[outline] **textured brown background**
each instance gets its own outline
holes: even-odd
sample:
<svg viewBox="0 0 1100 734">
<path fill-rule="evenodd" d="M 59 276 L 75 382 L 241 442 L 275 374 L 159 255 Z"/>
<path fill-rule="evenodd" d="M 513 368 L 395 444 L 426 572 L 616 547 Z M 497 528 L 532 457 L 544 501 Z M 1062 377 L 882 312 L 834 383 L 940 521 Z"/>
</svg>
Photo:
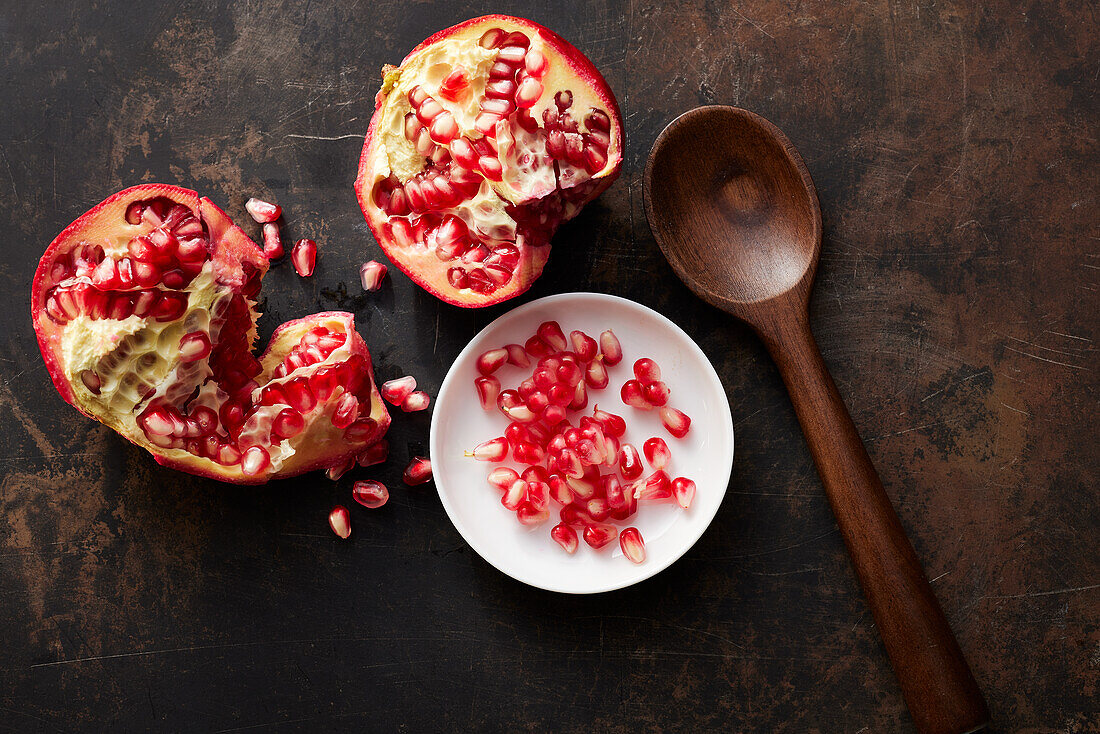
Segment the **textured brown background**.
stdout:
<svg viewBox="0 0 1100 734">
<path fill-rule="evenodd" d="M 0 117 L 0 315 L 0 467 L 0 730 L 378 731 L 493 730 L 888 732 L 912 728 L 775 371 L 748 331 L 693 298 L 668 272 L 642 215 L 640 175 L 652 138 L 678 113 L 705 102 L 743 105 L 775 121 L 799 147 L 819 187 L 826 238 L 811 316 L 821 347 L 992 708 L 996 731 L 1100 731 L 1100 515 L 1097 508 L 1100 237 L 1098 206 L 1098 18 L 1093 2 L 756 2 L 324 3 L 18 3 L 6 0 L 0 18 L 3 113 Z M 398 274 L 380 295 L 360 295 L 355 265 L 378 252 L 355 205 L 351 183 L 381 64 L 395 61 L 429 32 L 489 10 L 511 10 L 553 26 L 592 58 L 619 96 L 629 137 L 622 180 L 559 234 L 547 272 L 525 299 L 571 289 L 623 294 L 669 314 L 700 342 L 725 380 L 739 438 L 733 478 L 724 506 L 703 540 L 675 567 L 632 589 L 590 598 L 558 596 L 522 587 L 486 565 L 458 538 L 431 490 L 396 487 L 404 461 L 427 444 L 427 415 L 396 420 L 392 464 L 374 473 L 396 489 L 385 510 L 353 512 L 354 540 L 337 542 L 324 523 L 333 501 L 348 499 L 351 476 L 334 485 L 316 476 L 255 489 L 232 488 L 167 471 L 56 397 L 38 356 L 27 311 L 30 276 L 46 243 L 72 219 L 114 190 L 142 181 L 176 182 L 208 194 L 241 221 L 247 194 L 268 194 L 285 206 L 288 236 L 314 236 L 323 248 L 317 275 L 303 282 L 282 266 L 267 279 L 264 336 L 283 320 L 322 308 L 353 309 L 384 379 L 412 372 L 433 392 L 465 340 L 508 306 L 473 313 L 440 304 Z"/>
</svg>

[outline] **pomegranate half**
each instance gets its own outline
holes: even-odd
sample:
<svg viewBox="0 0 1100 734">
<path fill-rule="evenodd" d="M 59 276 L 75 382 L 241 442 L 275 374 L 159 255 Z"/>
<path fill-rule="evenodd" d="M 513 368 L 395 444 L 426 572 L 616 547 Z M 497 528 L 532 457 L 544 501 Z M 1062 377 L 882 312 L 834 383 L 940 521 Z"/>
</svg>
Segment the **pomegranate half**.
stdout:
<svg viewBox="0 0 1100 734">
<path fill-rule="evenodd" d="M 607 83 L 589 60 L 560 36 L 532 21 L 503 15 L 490 15 L 470 20 L 437 33 L 416 47 L 397 67 L 387 66 L 361 156 L 355 189 L 366 220 L 387 256 L 414 281 L 443 300 L 460 306 L 477 307 L 498 303 L 526 291 L 543 270 L 555 229 L 608 187 L 619 174 L 622 160 L 622 123 L 617 103 Z"/>
<path fill-rule="evenodd" d="M 373 381 L 370 356 L 350 313 L 324 312 L 281 325 L 258 360 L 251 352 L 256 336 L 256 296 L 269 265 L 261 249 L 214 204 L 189 189 L 150 183 L 116 193 L 77 219 L 53 241 L 39 263 L 32 286 L 32 316 L 41 352 L 56 388 L 67 402 L 150 452 L 163 465 L 228 482 L 259 483 L 319 468 L 343 465 L 385 435 L 390 419 Z"/>
</svg>

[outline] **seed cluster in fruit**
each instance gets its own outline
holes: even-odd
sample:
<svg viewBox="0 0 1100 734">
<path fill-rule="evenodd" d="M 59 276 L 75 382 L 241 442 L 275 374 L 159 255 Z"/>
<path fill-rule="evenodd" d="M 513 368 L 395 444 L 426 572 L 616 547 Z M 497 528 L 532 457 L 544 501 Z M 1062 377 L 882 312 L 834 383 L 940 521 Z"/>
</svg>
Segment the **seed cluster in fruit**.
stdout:
<svg viewBox="0 0 1100 734">
<path fill-rule="evenodd" d="M 672 451 L 662 437 L 650 437 L 642 446 L 652 472 L 646 476 L 642 457 L 634 445 L 622 441 L 628 428 L 625 418 L 597 407 L 595 394 L 610 384 L 610 370 L 622 360 L 622 346 L 612 330 L 602 332 L 598 341 L 582 331 L 572 331 L 567 338 L 556 320 L 542 323 L 524 345 L 510 344 L 484 352 L 477 358 L 474 386 L 483 410 L 501 412 L 509 421 L 502 435 L 477 444 L 466 455 L 478 460 L 500 463 L 509 457 L 525 467 L 520 471 L 501 465 L 488 474 L 488 484 L 502 493 L 501 502 L 523 525 L 536 525 L 548 521 L 553 506 L 558 507 L 560 522 L 551 529 L 551 537 L 570 554 L 578 548 L 578 531 L 588 545 L 598 550 L 618 538 L 625 557 L 638 564 L 645 560 L 645 546 L 641 534 L 633 526 L 620 531 L 615 522 L 626 522 L 638 512 L 641 503 L 674 501 L 687 510 L 695 497 L 695 482 L 683 477 L 672 479 L 666 471 L 673 461 Z M 671 390 L 661 379 L 660 369 L 654 360 L 645 357 L 634 364 L 634 377 L 622 386 L 624 401 L 636 408 L 668 407 Z M 508 365 L 526 371 L 534 362 L 534 369 L 514 388 L 501 389 L 500 370 Z M 690 418 L 676 410 L 683 420 L 661 421 L 674 438 L 683 438 L 689 430 Z M 627 385 L 641 397 L 635 401 L 626 401 Z"/>
</svg>

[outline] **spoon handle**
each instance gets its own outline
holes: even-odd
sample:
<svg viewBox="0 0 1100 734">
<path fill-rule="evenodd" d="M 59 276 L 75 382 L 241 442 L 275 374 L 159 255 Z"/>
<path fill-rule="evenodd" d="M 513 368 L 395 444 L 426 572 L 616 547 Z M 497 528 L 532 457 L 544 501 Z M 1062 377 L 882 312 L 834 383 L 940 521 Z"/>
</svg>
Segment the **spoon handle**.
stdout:
<svg viewBox="0 0 1100 734">
<path fill-rule="evenodd" d="M 782 375 L 854 566 L 917 729 L 924 734 L 957 734 L 979 730 L 988 722 L 989 710 L 907 537 L 814 341 L 804 309 L 795 316 L 776 320 L 758 330 Z"/>
</svg>

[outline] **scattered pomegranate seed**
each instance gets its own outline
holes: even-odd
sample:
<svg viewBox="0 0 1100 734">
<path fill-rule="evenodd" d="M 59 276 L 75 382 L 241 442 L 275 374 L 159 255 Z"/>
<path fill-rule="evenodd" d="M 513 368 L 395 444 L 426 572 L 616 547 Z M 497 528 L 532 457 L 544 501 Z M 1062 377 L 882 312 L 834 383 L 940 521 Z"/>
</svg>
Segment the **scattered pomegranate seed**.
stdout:
<svg viewBox="0 0 1100 734">
<path fill-rule="evenodd" d="M 330 527 L 337 536 L 343 539 L 347 539 L 351 535 L 350 517 L 347 509 L 341 505 L 336 505 L 329 514 L 328 520 Z"/>
<path fill-rule="evenodd" d="M 340 463 L 332 465 L 325 469 L 325 474 L 328 479 L 332 481 L 337 481 L 351 469 L 355 466 L 355 459 L 352 458 Z"/>
<path fill-rule="evenodd" d="M 646 557 L 645 543 L 638 529 L 634 527 L 628 527 L 621 531 L 619 538 L 620 546 L 625 556 L 632 562 L 636 564 L 640 564 L 644 562 Z"/>
<path fill-rule="evenodd" d="M 369 467 L 386 461 L 388 457 L 389 445 L 387 439 L 382 439 L 363 450 L 356 458 L 358 464 L 362 467 Z"/>
<path fill-rule="evenodd" d="M 625 420 L 621 417 L 615 414 L 599 409 L 598 405 L 595 406 L 593 416 L 595 420 L 599 422 L 607 434 L 616 438 L 620 438 L 625 434 L 626 428 Z"/>
<path fill-rule="evenodd" d="M 467 452 L 467 456 L 471 456 L 477 460 L 498 462 L 506 458 L 508 451 L 508 442 L 506 438 L 502 437 L 498 437 L 478 444 L 471 452 Z"/>
<path fill-rule="evenodd" d="M 683 438 L 689 432 L 691 420 L 685 413 L 674 408 L 665 406 L 660 409 L 660 418 L 663 425 L 668 430 L 670 434 L 677 438 Z"/>
<path fill-rule="evenodd" d="M 531 357 L 539 358 L 547 356 L 554 352 L 554 348 L 543 340 L 538 335 L 530 337 L 525 343 L 524 348 L 527 354 Z"/>
<path fill-rule="evenodd" d="M 384 382 L 380 388 L 380 395 L 390 404 L 396 406 L 400 406 L 405 400 L 416 388 L 416 381 L 414 377 L 410 376 L 405 376 Z"/>
<path fill-rule="evenodd" d="M 497 467 L 490 472 L 487 479 L 490 485 L 503 492 L 507 490 L 516 481 L 520 479 L 520 477 L 515 470 L 508 467 Z"/>
<path fill-rule="evenodd" d="M 596 341 L 583 332 L 578 330 L 570 331 L 570 340 L 572 343 L 574 352 L 582 362 L 590 362 L 596 357 L 598 350 L 598 346 Z"/>
<path fill-rule="evenodd" d="M 413 458 L 405 470 L 403 476 L 403 480 L 406 485 L 413 486 L 419 485 L 427 482 L 432 479 L 432 466 L 430 460 L 424 457 L 418 456 Z"/>
<path fill-rule="evenodd" d="M 643 447 L 643 451 L 648 462 L 653 469 L 658 470 L 664 469 L 668 464 L 671 458 L 671 453 L 665 441 L 658 437 L 652 437 L 644 442 Z"/>
<path fill-rule="evenodd" d="M 281 216 L 281 208 L 277 205 L 261 200 L 254 198 L 249 198 L 245 204 L 245 209 L 255 222 L 262 224 L 274 222 Z"/>
<path fill-rule="evenodd" d="M 692 503 L 696 493 L 696 485 L 694 481 L 683 477 L 679 477 L 672 480 L 672 487 L 673 495 L 677 503 L 684 509 L 688 509 Z"/>
<path fill-rule="evenodd" d="M 377 291 L 381 289 L 382 282 L 387 273 L 387 266 L 374 260 L 361 264 L 360 271 L 361 284 L 364 291 Z"/>
<path fill-rule="evenodd" d="M 524 347 L 518 344 L 509 344 L 504 347 L 508 354 L 508 363 L 520 368 L 526 368 L 530 366 L 530 360 Z"/>
<path fill-rule="evenodd" d="M 629 380 L 623 384 L 620 394 L 622 400 L 625 404 L 638 409 L 649 410 L 653 407 L 647 400 L 644 394 L 644 386 L 639 380 Z"/>
<path fill-rule="evenodd" d="M 657 470 L 647 478 L 638 480 L 632 487 L 634 499 L 644 501 L 658 501 L 672 498 L 671 482 L 667 474 L 662 470 Z"/>
<path fill-rule="evenodd" d="M 530 526 L 542 523 L 549 518 L 549 512 L 546 506 L 539 508 L 535 507 L 528 501 L 520 505 L 517 509 L 517 518 L 521 524 Z"/>
<path fill-rule="evenodd" d="M 291 253 L 291 258 L 294 268 L 300 277 L 310 277 L 313 273 L 315 268 L 317 252 L 317 247 L 315 241 L 308 239 L 300 239 L 293 247 Z"/>
<path fill-rule="evenodd" d="M 416 412 L 424 410 L 429 406 L 430 398 L 424 391 L 417 390 L 409 394 L 400 405 L 401 410 L 405 412 Z"/>
<path fill-rule="evenodd" d="M 495 377 L 483 377 L 475 378 L 475 385 L 482 408 L 487 411 L 491 411 L 497 407 L 497 402 L 501 389 L 500 381 Z"/>
<path fill-rule="evenodd" d="M 264 256 L 269 260 L 275 260 L 283 257 L 285 253 L 277 223 L 268 223 L 263 225 Z"/>
<path fill-rule="evenodd" d="M 354 483 L 352 489 L 353 498 L 360 504 L 367 508 L 374 509 L 381 507 L 388 501 L 389 497 L 388 489 L 380 482 L 373 480 L 361 480 Z"/>
<path fill-rule="evenodd" d="M 526 497 L 527 493 L 527 483 L 521 479 L 516 479 L 504 493 L 501 500 L 502 505 L 508 509 L 514 511 L 518 509 Z"/>
<path fill-rule="evenodd" d="M 488 350 L 480 355 L 475 363 L 478 370 L 482 375 L 487 376 L 491 375 L 505 363 L 509 357 L 508 349 L 502 348 Z"/>
<path fill-rule="evenodd" d="M 555 321 L 548 321 L 541 324 L 536 331 L 536 335 L 553 349 L 557 351 L 563 351 L 567 349 L 568 345 L 564 334 L 559 324 Z"/>
<path fill-rule="evenodd" d="M 655 361 L 649 358 L 641 358 L 634 363 L 633 370 L 636 378 L 643 383 L 658 381 L 661 379 L 661 372 L 660 368 Z"/>
<path fill-rule="evenodd" d="M 604 547 L 613 541 L 618 536 L 618 529 L 613 525 L 602 523 L 593 523 L 585 526 L 583 533 L 583 537 L 586 543 L 593 548 L 598 550 Z"/>
<path fill-rule="evenodd" d="M 613 331 L 609 329 L 601 333 L 600 338 L 600 347 L 604 362 L 609 365 L 617 365 L 622 359 L 623 355 L 621 345 Z"/>
<path fill-rule="evenodd" d="M 555 526 L 550 532 L 551 536 L 567 553 L 571 554 L 575 553 L 579 545 L 579 540 L 576 531 L 571 527 L 563 522 Z"/>
</svg>

